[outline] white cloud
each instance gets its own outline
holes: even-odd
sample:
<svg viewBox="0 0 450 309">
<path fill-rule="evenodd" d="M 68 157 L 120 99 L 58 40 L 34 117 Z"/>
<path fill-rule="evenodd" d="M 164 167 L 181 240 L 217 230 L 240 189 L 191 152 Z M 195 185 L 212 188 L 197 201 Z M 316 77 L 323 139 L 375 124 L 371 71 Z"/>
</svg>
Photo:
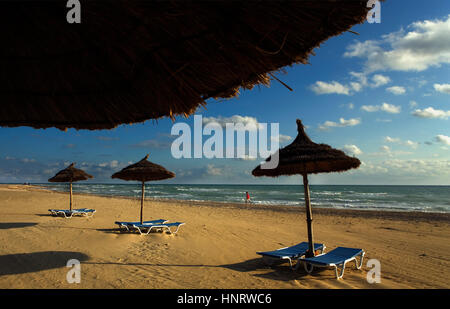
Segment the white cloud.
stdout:
<svg viewBox="0 0 450 309">
<path fill-rule="evenodd" d="M 450 172 L 450 161 L 446 160 L 427 160 L 413 159 L 405 160 L 395 159 L 391 159 L 383 162 L 382 164 L 395 174 L 404 174 L 413 176 L 437 176 Z"/>
<path fill-rule="evenodd" d="M 387 136 L 385 138 L 386 143 L 387 142 L 392 143 L 396 143 L 400 142 L 400 139 L 398 138 L 394 138 Z"/>
<path fill-rule="evenodd" d="M 216 167 L 212 164 L 208 164 L 207 166 L 206 173 L 208 175 L 214 176 L 218 176 L 222 175 L 223 171 L 223 169 Z"/>
<path fill-rule="evenodd" d="M 395 114 L 400 113 L 402 107 L 393 105 L 386 103 L 382 103 L 381 107 L 379 108 L 383 111 L 388 113 L 392 113 Z"/>
<path fill-rule="evenodd" d="M 413 100 L 409 102 L 409 104 L 410 108 L 414 108 L 418 106 L 418 103 L 415 101 Z"/>
<path fill-rule="evenodd" d="M 100 167 L 104 167 L 115 168 L 119 166 L 119 162 L 116 160 L 112 160 L 112 161 L 100 163 L 97 165 Z"/>
<path fill-rule="evenodd" d="M 350 103 L 346 104 L 341 104 L 338 106 L 342 108 L 345 107 L 351 110 L 354 109 L 354 105 L 353 103 Z"/>
<path fill-rule="evenodd" d="M 377 118 L 376 120 L 377 122 L 381 122 L 388 123 L 393 121 L 390 119 L 383 119 Z"/>
<path fill-rule="evenodd" d="M 243 157 L 238 158 L 238 159 L 246 161 L 253 161 L 257 159 L 257 157 L 245 154 Z"/>
<path fill-rule="evenodd" d="M 415 22 L 407 27 L 408 31 L 402 30 L 382 36 L 382 40 L 370 40 L 362 42 L 357 42 L 347 47 L 347 52 L 344 53 L 344 57 L 360 57 L 366 59 L 365 68 L 365 72 L 372 72 L 381 70 L 412 71 L 423 71 L 431 67 L 437 67 L 441 65 L 450 63 L 450 14 L 442 20 L 427 20 Z"/>
<path fill-rule="evenodd" d="M 379 74 L 375 74 L 372 78 L 373 84 L 371 84 L 371 87 L 376 88 L 380 86 L 382 86 L 390 82 L 391 81 L 389 77 Z"/>
<path fill-rule="evenodd" d="M 386 88 L 386 91 L 393 93 L 395 95 L 400 95 L 406 93 L 406 89 L 404 87 L 400 86 L 394 86 Z"/>
<path fill-rule="evenodd" d="M 150 148 L 157 149 L 170 148 L 171 144 L 172 143 L 168 140 L 148 139 L 150 140 L 145 140 L 129 146 L 136 148 Z"/>
<path fill-rule="evenodd" d="M 284 134 L 279 134 L 278 139 L 280 144 L 281 143 L 286 142 L 292 139 L 292 137 L 291 136 L 283 135 Z M 275 138 L 271 138 L 272 141 Z"/>
<path fill-rule="evenodd" d="M 411 148 L 416 149 L 418 147 L 418 143 L 416 142 L 410 141 L 412 140 L 408 140 L 404 142 L 405 145 Z"/>
<path fill-rule="evenodd" d="M 258 120 L 254 117 L 237 115 L 234 115 L 230 117 L 221 117 L 223 116 L 215 117 L 203 117 L 202 120 L 203 125 L 206 125 L 212 123 L 217 123 L 221 126 L 225 128 L 227 123 L 230 124 L 242 124 L 246 129 L 251 130 L 257 130 L 259 126 Z"/>
<path fill-rule="evenodd" d="M 375 112 L 380 110 L 380 106 L 376 105 L 363 105 L 362 107 L 361 105 L 361 110 L 368 112 Z"/>
<path fill-rule="evenodd" d="M 391 152 L 391 150 L 389 146 L 384 145 L 380 147 L 380 149 L 382 152 L 389 153 Z"/>
<path fill-rule="evenodd" d="M 450 94 L 450 84 L 435 84 L 433 85 L 435 90 L 442 93 Z"/>
<path fill-rule="evenodd" d="M 314 84 L 310 86 L 310 89 L 314 91 L 317 95 L 334 93 L 335 94 L 351 95 L 354 93 L 362 91 L 365 87 L 369 86 L 372 88 L 376 88 L 386 84 L 392 80 L 388 77 L 380 74 L 376 74 L 371 78 L 371 82 L 369 83 L 367 74 L 363 72 L 357 72 L 351 71 L 349 74 L 353 80 L 346 84 L 341 83 L 336 81 L 326 82 L 322 81 L 318 81 Z"/>
<path fill-rule="evenodd" d="M 368 112 L 372 112 L 383 111 L 388 113 L 395 114 L 400 113 L 401 109 L 401 106 L 398 106 L 390 104 L 384 102 L 380 105 L 365 105 L 361 106 L 361 110 Z"/>
<path fill-rule="evenodd" d="M 421 109 L 417 109 L 411 114 L 417 117 L 424 118 L 432 118 L 447 119 L 450 115 L 450 110 L 447 111 L 435 109 L 432 107 L 427 107 L 429 108 Z"/>
<path fill-rule="evenodd" d="M 320 95 L 325 94 L 341 94 L 348 95 L 350 94 L 350 90 L 348 86 L 345 86 L 340 83 L 336 81 L 333 81 L 330 83 L 325 82 L 321 81 L 316 81 L 316 83 L 315 84 L 310 86 L 310 87 L 315 93 Z M 354 90 L 353 86 L 352 87 Z"/>
<path fill-rule="evenodd" d="M 450 160 L 435 159 L 431 160 L 409 159 L 397 159 L 389 156 L 389 158 L 380 162 L 362 162 L 360 168 L 354 172 L 372 176 L 376 176 L 377 175 L 386 179 L 391 179 L 394 177 L 401 179 L 419 178 L 420 179 L 432 177 L 439 177 L 443 174 L 450 174 Z"/>
<path fill-rule="evenodd" d="M 357 82 L 350 82 L 350 85 L 352 89 L 356 92 L 358 92 L 362 90 L 363 86 L 363 85 Z"/>
<path fill-rule="evenodd" d="M 437 141 L 446 145 L 450 146 L 450 137 L 445 135 L 440 134 L 435 137 L 436 141 Z"/>
<path fill-rule="evenodd" d="M 343 147 L 343 151 L 350 155 L 354 155 L 353 156 L 362 154 L 363 153 L 360 148 L 359 148 L 355 145 L 346 145 Z"/>
<path fill-rule="evenodd" d="M 413 149 L 416 149 L 418 146 L 418 142 L 416 142 L 409 140 L 403 141 L 399 138 L 395 138 L 388 136 L 386 136 L 384 140 L 386 142 L 391 143 L 395 143 L 407 146 Z"/>
<path fill-rule="evenodd" d="M 323 131 L 333 127 L 340 127 L 355 126 L 361 123 L 361 120 L 356 118 L 352 118 L 347 120 L 343 118 L 341 118 L 340 117 L 339 122 L 327 121 L 326 121 L 321 125 L 319 125 L 319 130 L 321 130 Z"/>
</svg>

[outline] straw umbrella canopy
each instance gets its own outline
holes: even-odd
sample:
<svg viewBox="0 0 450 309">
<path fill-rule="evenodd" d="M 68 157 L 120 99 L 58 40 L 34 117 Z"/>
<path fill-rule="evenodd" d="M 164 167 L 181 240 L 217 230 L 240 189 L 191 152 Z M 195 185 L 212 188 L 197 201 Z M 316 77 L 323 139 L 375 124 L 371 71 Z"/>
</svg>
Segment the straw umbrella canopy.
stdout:
<svg viewBox="0 0 450 309">
<path fill-rule="evenodd" d="M 175 174 L 172 172 L 167 170 L 162 166 L 148 161 L 149 153 L 143 159 L 136 163 L 124 168 L 120 171 L 113 174 L 111 178 L 115 178 L 130 181 L 139 181 L 142 183 L 141 200 L 140 221 L 143 225 L 143 211 L 145 191 L 145 181 L 154 181 L 167 179 L 175 177 Z"/>
<path fill-rule="evenodd" d="M 271 79 L 279 79 L 273 74 L 290 65 L 308 62 L 309 55 L 325 40 L 350 30 L 352 26 L 364 22 L 368 13 L 367 0 L 273 1 L 159 1 L 125 0 L 111 1 L 81 1 L 81 24 L 71 24 L 65 18 L 72 10 L 66 7 L 68 1 L 0 1 L 0 27 L 6 30 L 2 39 L 6 46 L 0 50 L 1 71 L 0 78 L 0 127 L 30 126 L 36 128 L 110 129 L 122 124 L 130 124 L 163 117 L 187 116 L 193 113 L 210 98 L 230 98 L 238 95 L 240 88 L 251 89 L 256 85 L 269 85 Z"/>
<path fill-rule="evenodd" d="M 305 200 L 309 249 L 306 256 L 314 256 L 312 224 L 312 216 L 309 187 L 307 175 L 312 174 L 336 172 L 342 172 L 354 168 L 358 168 L 361 163 L 357 158 L 347 156 L 343 151 L 335 149 L 325 144 L 316 144 L 308 137 L 304 130 L 301 120 L 297 119 L 298 134 L 295 140 L 289 145 L 279 150 L 273 156 L 278 155 L 279 162 L 277 167 L 272 169 L 263 169 L 261 164 L 252 171 L 253 176 L 262 176 L 277 177 L 283 175 L 294 175 L 299 174 L 303 176 L 304 196 Z M 272 156 L 265 160 L 270 161 Z"/>
<path fill-rule="evenodd" d="M 70 191 L 70 212 L 72 209 L 73 200 L 72 193 L 72 183 L 77 181 L 86 180 L 87 180 L 94 177 L 80 169 L 75 168 L 75 163 L 71 163 L 68 167 L 60 171 L 54 176 L 47 181 L 51 182 L 67 182 L 69 183 Z"/>
</svg>

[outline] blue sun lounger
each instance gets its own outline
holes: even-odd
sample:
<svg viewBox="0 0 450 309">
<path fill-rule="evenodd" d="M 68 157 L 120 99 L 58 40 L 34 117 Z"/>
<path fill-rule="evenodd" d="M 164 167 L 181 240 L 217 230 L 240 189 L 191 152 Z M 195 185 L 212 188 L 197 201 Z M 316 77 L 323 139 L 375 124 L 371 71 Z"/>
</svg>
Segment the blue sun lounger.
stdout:
<svg viewBox="0 0 450 309">
<path fill-rule="evenodd" d="M 170 223 L 150 224 L 134 224 L 133 227 L 137 229 L 141 235 L 144 234 L 148 235 L 151 231 L 152 229 L 159 230 L 166 230 L 170 234 L 176 234 L 178 231 L 181 225 L 182 225 L 186 224 L 182 222 L 173 222 L 175 223 Z M 172 232 L 171 227 L 176 227 L 176 231 Z"/>
<path fill-rule="evenodd" d="M 265 262 L 270 265 L 276 260 L 288 260 L 292 268 L 293 265 L 291 261 L 296 260 L 305 255 L 308 249 L 308 242 L 303 242 L 296 245 L 288 247 L 278 249 L 273 251 L 261 252 L 257 252 L 257 254 L 262 255 Z M 314 251 L 320 250 L 322 254 L 326 247 L 322 244 L 314 243 Z"/>
<path fill-rule="evenodd" d="M 122 227 L 126 228 L 126 229 L 128 232 L 130 228 L 134 228 L 134 225 L 138 225 L 141 223 L 139 222 L 128 222 L 116 221 L 115 224 L 119 225 L 119 228 L 123 228 Z M 162 224 L 168 221 L 169 220 L 161 219 L 157 219 L 159 220 L 144 221 L 143 224 L 146 225 L 158 224 Z"/>
<path fill-rule="evenodd" d="M 306 272 L 311 273 L 314 267 L 334 267 L 337 279 L 341 279 L 343 277 L 346 263 L 354 260 L 356 268 L 360 269 L 362 265 L 365 252 L 361 249 L 343 247 L 339 247 L 329 252 L 314 257 L 298 259 L 300 260 L 298 261 L 304 263 L 304 265 Z M 360 256 L 360 262 L 358 266 L 356 257 Z M 341 267 L 341 270 L 338 275 L 338 267 Z"/>
<path fill-rule="evenodd" d="M 70 218 L 74 215 L 86 216 L 87 217 L 92 217 L 96 211 L 96 210 L 93 209 L 82 208 L 78 209 L 67 210 L 53 209 L 49 209 L 52 215 L 56 216 L 61 214 L 64 215 L 65 218 Z"/>
</svg>

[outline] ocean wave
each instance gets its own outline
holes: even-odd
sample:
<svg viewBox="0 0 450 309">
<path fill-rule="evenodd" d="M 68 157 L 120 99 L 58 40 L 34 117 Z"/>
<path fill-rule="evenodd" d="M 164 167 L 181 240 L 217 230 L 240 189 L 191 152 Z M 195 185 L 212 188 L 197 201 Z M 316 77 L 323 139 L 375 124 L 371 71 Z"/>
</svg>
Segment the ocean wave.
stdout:
<svg viewBox="0 0 450 309">
<path fill-rule="evenodd" d="M 316 185 L 311 192 L 311 202 L 314 207 L 331 208 L 410 211 L 441 212 L 450 213 L 450 202 L 449 187 L 414 187 L 404 186 L 400 187 L 392 186 L 364 186 L 342 187 L 322 186 Z M 298 206 L 304 207 L 304 193 L 298 186 L 257 186 L 247 185 L 243 186 L 229 185 L 188 186 L 184 185 L 157 185 L 148 187 L 145 194 L 147 198 L 199 201 L 207 201 L 245 203 L 245 191 L 249 192 L 253 203 L 261 205 L 273 205 Z M 73 186 L 74 193 L 85 193 L 106 196 L 115 196 L 140 197 L 141 191 L 140 186 L 125 184 L 85 184 L 79 183 Z M 43 184 L 42 186 L 49 190 L 63 192 L 68 192 L 68 184 Z"/>
</svg>

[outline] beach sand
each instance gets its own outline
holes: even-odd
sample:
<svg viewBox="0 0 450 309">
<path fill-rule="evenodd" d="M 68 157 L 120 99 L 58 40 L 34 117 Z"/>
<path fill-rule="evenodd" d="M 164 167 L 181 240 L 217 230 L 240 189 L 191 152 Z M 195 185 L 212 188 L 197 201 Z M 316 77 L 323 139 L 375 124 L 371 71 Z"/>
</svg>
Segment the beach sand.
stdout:
<svg viewBox="0 0 450 309">
<path fill-rule="evenodd" d="M 316 242 L 326 243 L 327 252 L 338 246 L 364 248 L 366 255 L 362 270 L 355 270 L 353 261 L 347 265 L 343 280 L 336 280 L 334 269 L 324 269 L 309 275 L 301 267 L 296 271 L 291 270 L 288 263 L 268 267 L 256 253 L 292 245 L 307 239 L 304 207 L 262 206 L 191 202 L 145 200 L 144 220 L 161 219 L 186 222 L 175 236 L 157 232 L 146 235 L 119 233 L 114 221 L 136 221 L 139 217 L 140 201 L 135 199 L 102 197 L 74 194 L 74 208 L 94 208 L 98 212 L 91 218 L 75 217 L 68 219 L 50 216 L 48 208 L 68 209 L 68 193 L 58 193 L 21 185 L 0 185 L 0 288 L 179 288 L 299 289 L 304 288 L 450 288 L 450 214 L 335 210 L 313 208 L 313 229 Z M 81 263 L 81 282 L 69 284 L 65 278 L 69 269 L 65 266 L 69 259 L 78 259 Z M 368 284 L 366 278 L 370 268 L 367 264 L 368 259 L 378 259 L 381 264 L 381 283 Z"/>
</svg>

